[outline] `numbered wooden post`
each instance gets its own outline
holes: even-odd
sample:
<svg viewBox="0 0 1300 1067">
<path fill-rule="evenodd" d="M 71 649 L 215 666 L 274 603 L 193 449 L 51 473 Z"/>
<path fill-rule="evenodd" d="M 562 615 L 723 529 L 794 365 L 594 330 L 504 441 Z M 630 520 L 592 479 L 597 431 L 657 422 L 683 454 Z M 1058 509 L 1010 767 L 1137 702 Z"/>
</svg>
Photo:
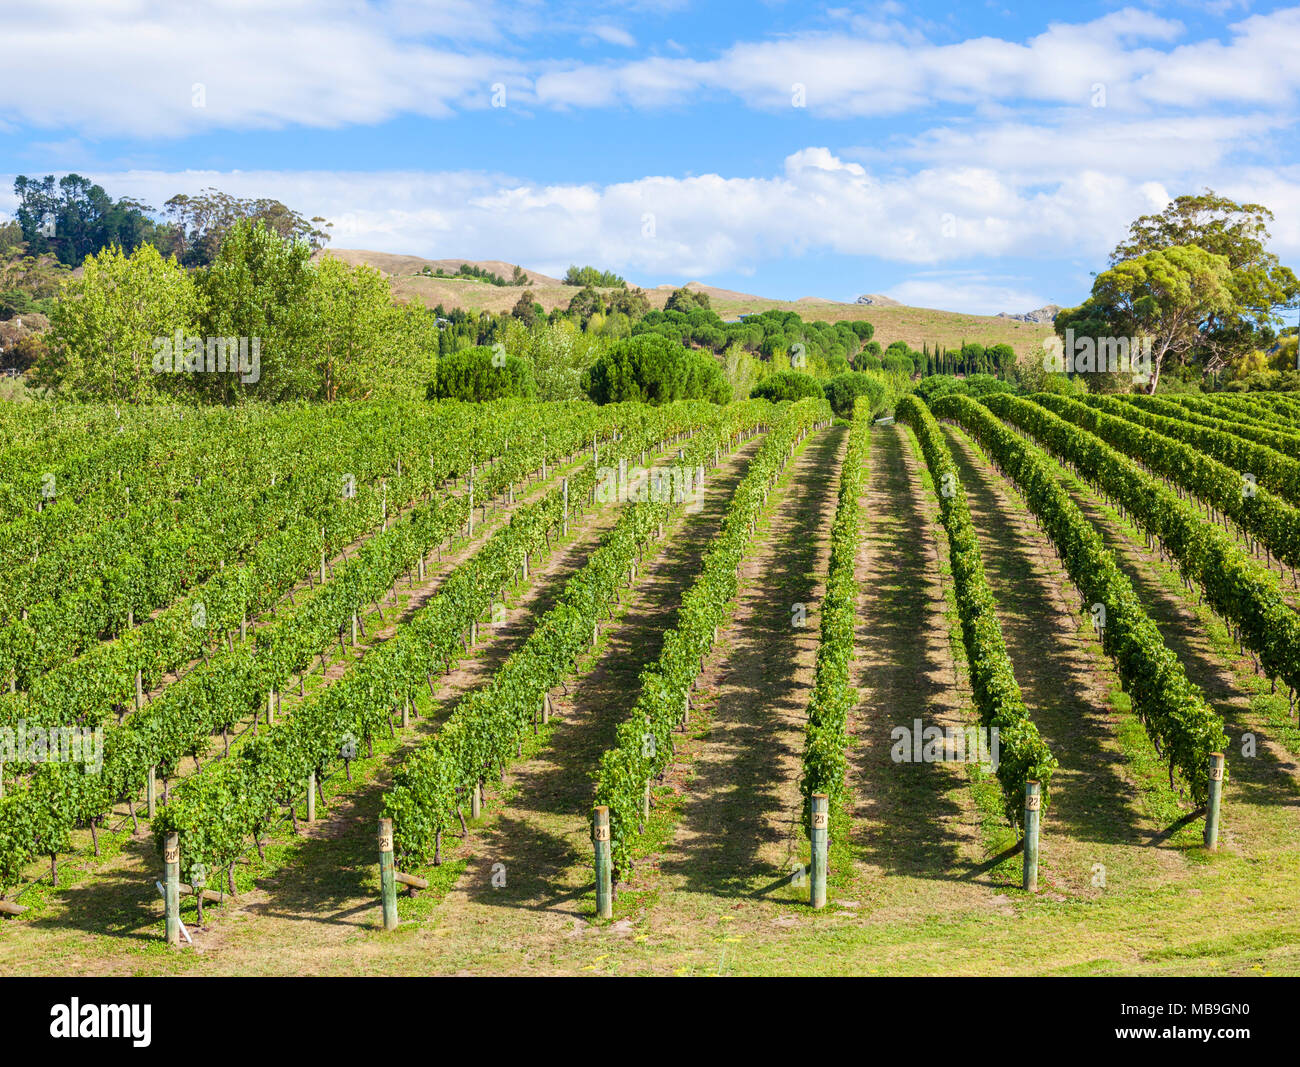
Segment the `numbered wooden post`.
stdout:
<svg viewBox="0 0 1300 1067">
<path fill-rule="evenodd" d="M 306 807 L 308 823 L 314 823 L 316 815 L 317 776 L 314 770 L 309 773 L 307 781 L 307 803 Z"/>
<path fill-rule="evenodd" d="M 606 919 L 612 918 L 611 849 L 609 813 L 608 806 L 595 806 L 593 825 L 593 839 L 595 852 L 597 913 L 599 918 Z"/>
<path fill-rule="evenodd" d="M 147 786 L 146 791 L 147 810 L 148 818 L 152 820 L 156 813 L 157 795 L 156 766 L 151 765 L 148 770 Z"/>
<path fill-rule="evenodd" d="M 810 903 L 813 908 L 820 909 L 826 905 L 827 895 L 826 887 L 829 814 L 829 804 L 828 795 L 817 793 L 811 796 L 811 809 L 810 832 L 812 848 L 810 887 Z"/>
<path fill-rule="evenodd" d="M 164 863 L 165 867 L 164 880 L 165 933 L 167 944 L 175 946 L 180 944 L 179 879 L 179 854 L 178 833 L 167 834 L 164 846 Z"/>
<path fill-rule="evenodd" d="M 1023 887 L 1027 892 L 1036 892 L 1038 886 L 1039 833 L 1041 808 L 1041 785 L 1039 781 L 1026 781 L 1025 791 L 1024 828 Z"/>
<path fill-rule="evenodd" d="M 1217 850 L 1220 811 L 1225 759 L 1224 754 L 1216 752 L 1210 754 L 1207 813 L 1204 834 L 1204 844 L 1208 850 Z"/>
<path fill-rule="evenodd" d="M 396 897 L 396 884 L 394 862 L 392 820 L 388 818 L 381 818 L 379 822 L 379 841 L 382 909 L 384 930 L 394 930 L 398 924 Z"/>
</svg>

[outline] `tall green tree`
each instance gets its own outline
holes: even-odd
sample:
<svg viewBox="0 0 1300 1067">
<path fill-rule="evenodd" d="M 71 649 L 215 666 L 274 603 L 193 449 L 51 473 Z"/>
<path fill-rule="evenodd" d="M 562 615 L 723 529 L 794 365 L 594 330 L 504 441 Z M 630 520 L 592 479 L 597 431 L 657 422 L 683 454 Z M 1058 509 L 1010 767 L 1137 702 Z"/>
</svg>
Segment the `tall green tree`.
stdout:
<svg viewBox="0 0 1300 1067">
<path fill-rule="evenodd" d="M 1273 213 L 1260 203 L 1238 203 L 1207 189 L 1203 194 L 1178 196 L 1161 213 L 1142 216 L 1132 223 L 1128 236 L 1114 249 L 1109 260 L 1112 266 L 1150 252 L 1192 245 L 1208 253 L 1225 257 L 1228 265 L 1230 301 L 1208 315 L 1201 328 L 1198 346 L 1207 371 L 1215 371 L 1252 348 L 1265 347 L 1273 340 L 1273 327 L 1281 321 L 1278 309 L 1295 303 L 1300 292 L 1300 282 L 1293 271 L 1266 249 Z"/>
<path fill-rule="evenodd" d="M 159 342 L 171 340 L 178 330 L 185 335 L 192 333 L 200 311 L 200 299 L 190 275 L 172 258 L 164 259 L 155 247 L 145 244 L 129 255 L 114 245 L 85 260 L 82 278 L 68 282 L 51 314 L 50 357 L 38 370 L 38 381 L 56 387 L 73 399 L 96 399 L 130 403 L 148 402 L 179 387 L 172 377 L 156 374 L 152 365 Z"/>
<path fill-rule="evenodd" d="M 1068 329 L 1081 338 L 1150 338 L 1151 372 L 1144 388 L 1154 394 L 1164 365 L 1171 359 L 1183 364 L 1203 341 L 1204 331 L 1233 306 L 1232 271 L 1227 258 L 1191 245 L 1152 251 L 1121 262 L 1095 279 L 1091 296 L 1079 307 L 1063 311 L 1056 316 L 1056 332 L 1064 338 Z"/>
</svg>

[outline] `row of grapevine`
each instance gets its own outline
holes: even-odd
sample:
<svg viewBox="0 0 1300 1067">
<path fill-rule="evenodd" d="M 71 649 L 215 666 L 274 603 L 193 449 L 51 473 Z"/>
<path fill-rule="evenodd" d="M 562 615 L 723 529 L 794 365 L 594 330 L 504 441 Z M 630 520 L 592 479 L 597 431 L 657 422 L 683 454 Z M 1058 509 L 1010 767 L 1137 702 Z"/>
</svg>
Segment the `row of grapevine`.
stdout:
<svg viewBox="0 0 1300 1067">
<path fill-rule="evenodd" d="M 122 715 L 132 699 L 137 671 L 145 688 L 152 689 L 164 674 L 210 652 L 218 638 L 271 608 L 319 562 L 322 551 L 333 555 L 382 522 L 384 494 L 380 486 L 358 486 L 354 497 L 343 497 L 336 484 L 329 492 L 330 511 L 298 518 L 258 545 L 245 565 L 225 568 L 178 603 L 128 631 L 118 640 L 97 645 L 82 656 L 63 662 L 33 681 L 27 694 L 0 695 L 0 725 L 17 722 L 68 723 L 100 720 L 112 710 Z M 524 406 L 491 404 L 483 413 L 459 404 L 460 412 L 441 425 L 446 434 L 433 443 L 426 463 L 410 462 L 390 487 L 389 498 L 396 503 L 430 495 L 448 479 L 468 470 L 470 463 L 496 454 L 512 440 L 511 459 L 480 471 L 480 500 L 494 494 L 542 459 L 539 449 L 544 436 Z M 591 416 L 578 408 L 557 417 L 557 431 L 549 441 L 548 458 L 553 461 L 573 447 L 561 429 L 585 418 L 584 430 L 608 434 L 613 416 Z"/>
<path fill-rule="evenodd" d="M 1205 454 L 1245 474 L 1253 475 L 1255 481 L 1300 507 L 1300 459 L 1295 458 L 1300 452 L 1281 453 L 1265 445 L 1247 440 L 1227 430 L 1228 422 L 1216 428 L 1197 424 L 1184 417 L 1163 415 L 1115 396 L 1091 395 L 1083 399 L 1090 405 L 1196 447 Z"/>
<path fill-rule="evenodd" d="M 465 797 L 495 769 L 505 770 L 528 728 L 534 727 L 548 693 L 573 672 L 583 651 L 590 648 L 600 620 L 608 615 L 622 585 L 634 583 L 637 564 L 670 515 L 683 505 L 670 490 L 649 493 L 646 499 L 632 501 L 583 567 L 569 578 L 556 603 L 537 624 L 526 642 L 500 667 L 489 684 L 466 697 L 440 731 L 402 765 L 384 802 L 384 814 L 393 819 L 396 852 L 420 860 L 430 856 L 439 863 L 441 835 L 458 820 Z M 719 455 L 770 422 L 775 408 L 764 400 L 723 408 L 695 437 L 678 462 L 691 471 L 713 466 Z"/>
<path fill-rule="evenodd" d="M 372 648 L 330 687 L 313 694 L 291 717 L 245 743 L 236 755 L 182 781 L 153 827 L 159 843 L 169 833 L 178 833 L 185 871 L 200 863 L 210 870 L 229 867 L 282 809 L 301 795 L 309 773 L 322 778 L 328 767 L 355 754 L 355 746 L 391 726 L 391 715 L 441 670 L 448 670 L 467 646 L 469 632 L 534 553 L 544 550 L 563 518 L 564 494 L 558 487 L 539 501 L 515 511 L 511 524 L 495 532 L 482 549 L 454 570 L 431 598 L 383 644 Z M 710 405 L 692 403 L 645 410 L 643 422 L 633 425 L 636 413 L 628 411 L 626 431 L 600 455 L 602 462 L 631 457 L 660 440 L 692 430 L 708 417 Z M 580 501 L 594 493 L 598 476 L 597 466 L 588 463 L 570 478 L 570 501 Z"/>
<path fill-rule="evenodd" d="M 321 419 L 312 434 L 293 434 L 294 445 L 283 451 L 266 442 L 271 461 L 247 466 L 257 473 L 202 477 L 182 501 L 159 498 L 113 522 L 107 516 L 80 535 L 51 545 L 6 577 L 0 596 L 0 677 L 10 674 L 24 689 L 39 673 L 97 643 L 103 636 L 124 633 L 133 618 L 143 619 L 242 557 L 288 524 L 310 519 L 317 532 L 356 507 L 355 487 L 387 478 L 408 500 L 437 486 L 440 472 L 420 460 L 435 453 L 449 430 L 461 437 L 466 417 L 401 420 L 407 464 L 400 478 L 395 465 L 399 461 L 379 433 L 393 421 L 380 409 L 376 418 Z M 372 484 L 370 493 L 378 509 L 384 489 Z"/>
<path fill-rule="evenodd" d="M 720 533 L 714 539 L 704 559 L 702 570 L 682 599 L 676 626 L 665 634 L 660 658 L 641 673 L 639 698 L 625 722 L 617 728 L 616 744 L 602 755 L 595 777 L 596 803 L 609 808 L 613 864 L 616 870 L 629 870 L 648 783 L 663 773 L 673 756 L 672 732 L 685 721 L 690 690 L 714 641 L 717 630 L 727 620 L 739 590 L 740 565 L 748 553 L 757 524 L 769 495 L 800 442 L 811 432 L 830 423 L 829 405 L 823 400 L 804 399 L 786 408 L 772 427 L 732 499 Z"/>
<path fill-rule="evenodd" d="M 832 526 L 826 587 L 820 606 L 820 630 L 814 681 L 808 705 L 801 784 L 807 819 L 813 794 L 826 794 L 831 811 L 837 810 L 844 799 L 848 716 L 857 694 L 850 682 L 850 667 L 854 651 L 858 587 L 855 576 L 856 560 L 861 534 L 860 502 L 868 460 L 872 420 L 869 400 L 857 400 L 840 474 L 837 506 Z"/>
<path fill-rule="evenodd" d="M 1063 396 L 1038 393 L 1031 400 L 1088 431 L 1233 519 L 1241 530 L 1251 533 L 1269 553 L 1294 569 L 1300 567 L 1300 510 L 1273 495 L 1267 488 L 1244 485 L 1242 476 L 1230 467 L 1206 456 L 1188 445 Z"/>
<path fill-rule="evenodd" d="M 1230 535 L 1205 519 L 1198 508 L 1169 490 L 1157 479 L 1087 431 L 1024 399 L 1003 395 L 987 399 L 989 410 L 1025 431 L 1124 506 L 1130 515 L 1146 530 L 1161 541 L 1179 565 L 1184 577 L 1198 582 L 1211 609 L 1236 627 L 1244 644 L 1256 653 L 1269 677 L 1284 679 L 1292 689 L 1300 689 L 1300 616 L 1282 597 L 1276 576 L 1244 552 Z"/>
<path fill-rule="evenodd" d="M 913 427 L 939 497 L 941 518 L 948 538 L 949 554 L 975 706 L 983 727 L 998 731 L 999 757 L 996 773 L 1002 790 L 1004 812 L 1014 827 L 1022 823 L 1027 781 L 1040 781 L 1043 807 L 1048 803 L 1050 777 L 1058 762 L 1034 725 L 1017 682 L 998 619 L 996 600 L 983 568 L 979 542 L 956 465 L 934 417 L 921 399 L 910 395 L 898 404 L 896 416 Z"/>
<path fill-rule="evenodd" d="M 1178 771 L 1196 803 L 1206 801 L 1209 757 L 1227 746 L 1222 722 L 1199 689 L 1188 678 L 1177 656 L 1165 645 L 1157 625 L 1147 615 L 1132 586 L 1094 528 L 1061 485 L 1045 455 L 994 418 L 989 409 L 965 396 L 948 396 L 935 402 L 934 415 L 957 421 L 979 441 L 1002 472 L 1015 484 L 1061 557 L 1068 574 L 1088 604 L 1104 608 L 1101 636 L 1103 648 L 1114 660 L 1124 688 L 1156 748 L 1169 765 L 1171 776 Z"/>
<path fill-rule="evenodd" d="M 1270 449 L 1284 456 L 1300 456 L 1300 434 L 1287 432 L 1281 429 L 1260 426 L 1236 416 L 1204 413 L 1188 405 L 1160 397 L 1141 395 L 1120 397 L 1122 402 L 1130 403 L 1146 411 L 1237 436 L 1242 439 Z"/>
<path fill-rule="evenodd" d="M 6 423 L 14 423 L 17 413 L 28 412 L 34 416 L 22 422 L 28 432 L 4 439 L 6 443 L 0 453 L 0 522 L 9 523 L 37 513 L 46 504 L 46 474 L 52 474 L 61 494 L 75 501 L 118 480 L 118 472 L 134 469 L 138 457 L 150 455 L 152 449 L 169 449 L 168 436 L 182 424 L 200 428 L 231 425 L 229 414 L 214 416 L 191 414 L 187 422 L 173 409 L 128 408 L 121 413 L 109 405 L 25 405 L 1 404 Z"/>
<path fill-rule="evenodd" d="M 144 430 L 70 443 L 54 437 L 29 456 L 16 475 L 31 509 L 0 526 L 0 574 L 10 575 L 39 556 L 59 552 L 84 569 L 111 559 L 117 541 L 157 533 L 156 526 L 141 528 L 155 516 L 179 517 L 182 512 L 201 507 L 204 498 L 235 487 L 247 496 L 246 506 L 291 482 L 295 471 L 309 470 L 330 442 L 365 431 L 354 414 L 329 412 L 313 415 L 298 411 L 216 416 L 202 410 L 180 418 L 165 409 L 155 412 L 152 426 Z M 0 618 L 13 614 L 15 591 L 7 588 Z M 43 595 L 37 576 L 27 576 L 24 584 L 35 583 L 27 596 L 27 603 Z M 105 536 L 85 541 L 85 535 L 96 531 Z M 248 440 L 259 439 L 262 447 L 249 449 Z M 282 476 L 278 487 L 270 477 L 277 472 Z M 175 508 L 175 514 L 160 511 L 158 506 Z"/>
<path fill-rule="evenodd" d="M 1219 419 L 1246 423 L 1257 427 L 1290 434 L 1300 433 L 1300 424 L 1290 418 L 1275 405 L 1251 394 L 1231 394 L 1185 395 L 1175 394 L 1169 397 L 1192 411 L 1213 416 Z"/>
<path fill-rule="evenodd" d="M 251 640 L 231 647 L 168 688 L 158 700 L 106 732 L 103 765 L 91 774 L 78 764 L 38 763 L 25 789 L 0 799 L 0 885 L 16 874 L 32 855 L 63 851 L 72 827 L 89 823 L 119 799 L 136 795 L 150 766 L 168 772 L 187 754 L 197 755 L 213 735 L 257 707 L 294 672 L 340 637 L 340 630 L 360 608 L 384 593 L 400 574 L 411 569 L 467 519 L 469 504 L 464 496 L 432 499 L 369 541 L 343 566 L 335 579 L 314 589 L 293 612 L 284 613 Z M 550 429 L 559 449 L 581 445 L 596 424 L 607 425 L 617 408 L 596 414 L 590 407 L 577 411 L 567 432 L 563 419 Z M 510 462 L 496 477 L 522 477 L 516 463 L 528 466 L 540 461 L 540 449 L 527 450 L 516 444 L 510 455 L 530 457 Z M 534 524 L 516 516 L 518 538 L 532 531 Z"/>
</svg>

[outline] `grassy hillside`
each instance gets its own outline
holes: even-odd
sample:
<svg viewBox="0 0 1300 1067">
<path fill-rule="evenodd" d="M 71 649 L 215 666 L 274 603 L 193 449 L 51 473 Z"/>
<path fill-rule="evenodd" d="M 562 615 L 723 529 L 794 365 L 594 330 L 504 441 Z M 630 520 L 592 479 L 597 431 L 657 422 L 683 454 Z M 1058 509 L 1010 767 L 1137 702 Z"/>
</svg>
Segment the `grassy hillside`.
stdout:
<svg viewBox="0 0 1300 1067">
<path fill-rule="evenodd" d="M 898 305 L 863 305 L 806 297 L 791 301 L 775 300 L 691 282 L 688 287 L 709 293 L 712 306 L 724 320 L 771 309 L 794 310 L 807 320 L 869 320 L 875 327 L 875 337 L 884 346 L 900 338 L 919 351 L 923 343 L 957 348 L 966 340 L 988 345 L 1000 342 L 1010 343 L 1020 357 L 1040 354 L 1042 339 L 1052 334 L 1051 326 L 1017 322 L 1001 318 Z M 515 265 L 499 261 L 437 260 L 361 250 L 330 249 L 328 253 L 354 265 L 364 262 L 390 276 L 395 297 L 405 302 L 419 297 L 425 304 L 500 312 L 509 311 L 516 303 L 522 290 L 513 286 L 501 287 L 471 279 L 432 278 L 419 275 L 422 269 L 454 271 L 465 262 L 509 278 Z M 533 283 L 527 290 L 548 312 L 557 307 L 566 307 L 579 288 L 564 285 L 560 279 L 525 269 Z M 663 307 L 673 290 L 672 285 L 646 290 L 652 306 Z"/>
</svg>

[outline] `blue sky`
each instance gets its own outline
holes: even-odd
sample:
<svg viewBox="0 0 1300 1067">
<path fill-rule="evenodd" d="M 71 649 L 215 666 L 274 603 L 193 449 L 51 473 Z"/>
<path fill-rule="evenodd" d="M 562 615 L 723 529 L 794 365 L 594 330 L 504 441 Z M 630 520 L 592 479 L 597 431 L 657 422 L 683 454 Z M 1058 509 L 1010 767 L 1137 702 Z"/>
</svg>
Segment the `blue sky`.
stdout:
<svg viewBox="0 0 1300 1067">
<path fill-rule="evenodd" d="M 556 274 L 570 263 L 594 263 L 646 286 L 694 279 L 780 298 L 816 295 L 846 300 L 880 291 L 912 304 L 989 313 L 1080 301 L 1131 218 L 1204 186 L 1273 208 L 1274 250 L 1294 266 L 1300 259 L 1300 170 L 1294 128 L 1300 77 L 1300 8 L 1250 2 L 862 4 L 652 2 L 588 4 L 474 0 L 402 3 L 218 0 L 195 6 L 145 0 L 8 0 L 1 21 L 8 44 L 0 73 L 0 213 L 13 210 L 12 175 L 76 171 L 152 204 L 211 185 L 239 195 L 268 195 L 334 222 L 334 245 L 438 257 L 498 258 Z"/>
</svg>

